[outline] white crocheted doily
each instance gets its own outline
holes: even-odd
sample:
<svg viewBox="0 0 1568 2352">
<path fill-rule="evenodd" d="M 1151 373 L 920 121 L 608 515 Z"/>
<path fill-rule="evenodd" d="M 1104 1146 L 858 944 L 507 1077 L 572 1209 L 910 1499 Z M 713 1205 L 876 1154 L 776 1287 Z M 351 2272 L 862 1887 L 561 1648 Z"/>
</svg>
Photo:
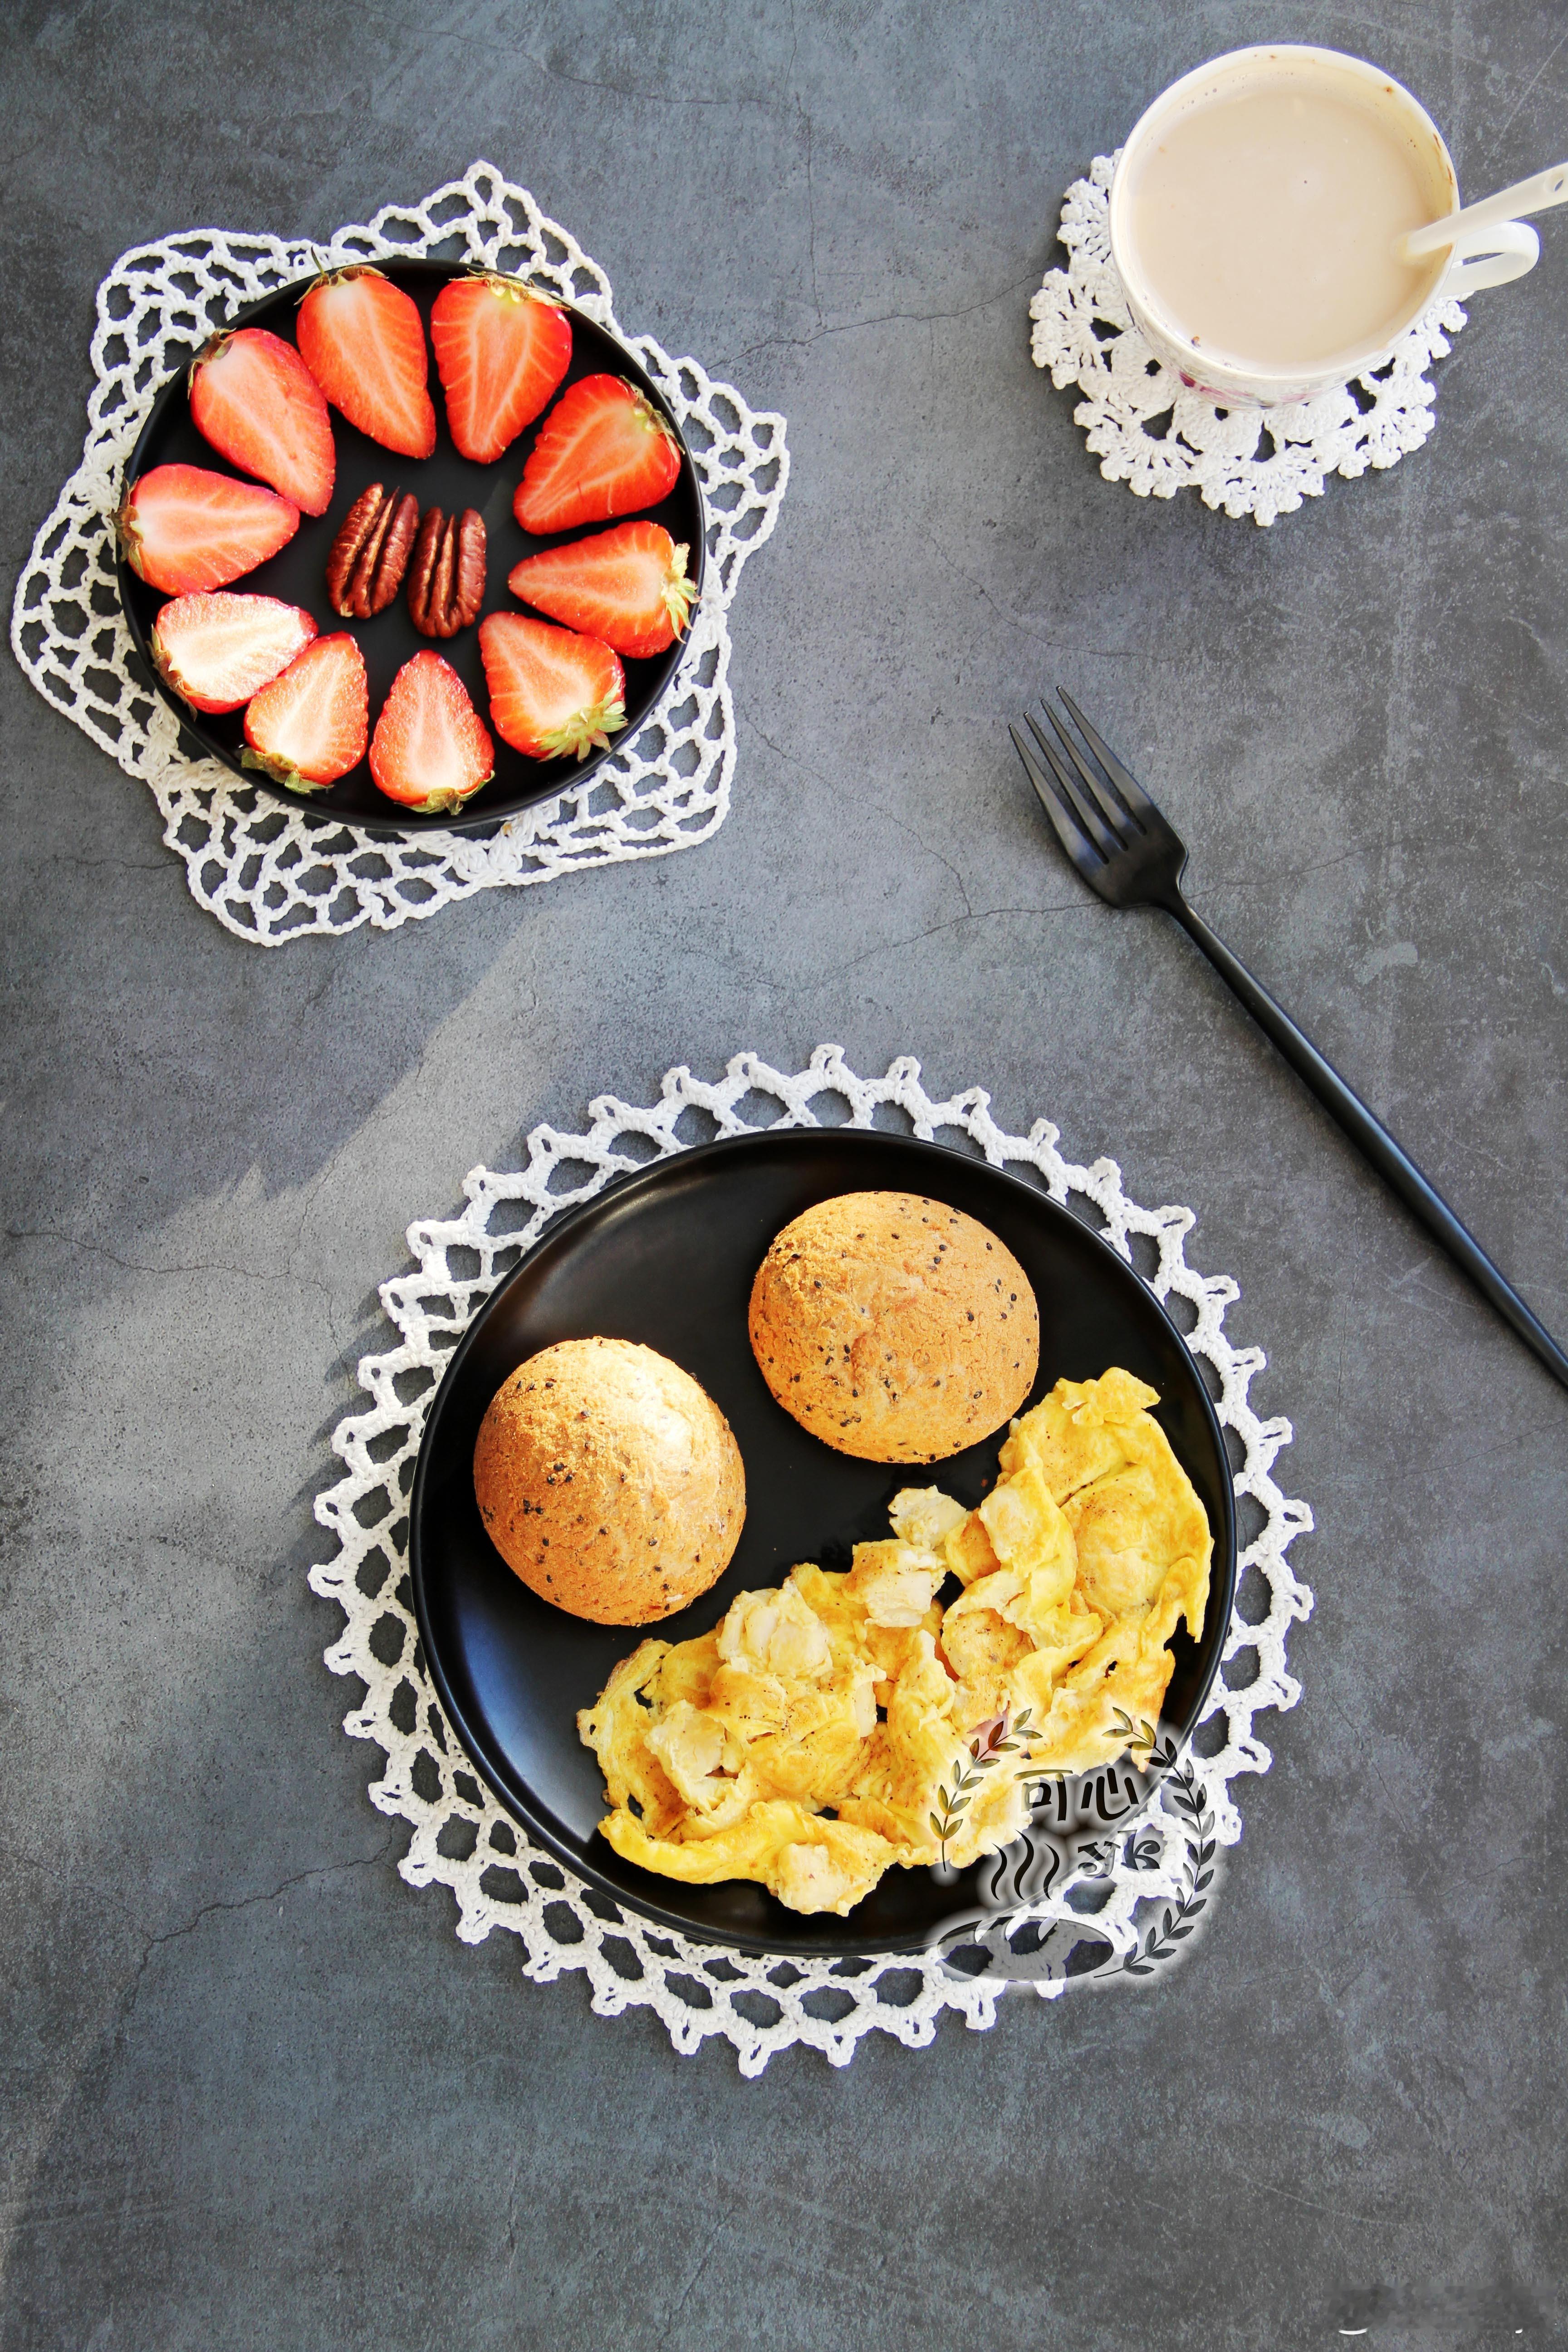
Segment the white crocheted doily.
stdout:
<svg viewBox="0 0 1568 2352">
<path fill-rule="evenodd" d="M 371 1406 L 347 1414 L 331 1440 L 347 1473 L 317 1498 L 316 1517 L 339 1538 L 337 1556 L 310 1572 L 311 1589 L 341 1605 L 348 1622 L 324 1655 L 329 1667 L 366 1685 L 343 1728 L 386 1753 L 371 1801 L 414 1830 L 400 1872 L 410 1884 L 450 1888 L 461 1940 L 478 1943 L 499 1927 L 518 1936 L 524 1973 L 540 1983 L 583 1969 L 598 2015 L 651 2007 L 684 2053 L 717 2034 L 734 2044 L 742 2074 L 756 2074 L 777 2050 L 800 2042 L 845 2064 L 868 2032 L 888 2032 L 912 2048 L 930 2042 L 944 2011 L 986 2028 L 1011 1979 L 1054 1998 L 1069 1983 L 1145 1980 L 1180 1958 L 1211 1897 L 1218 1852 L 1242 1834 L 1233 1781 L 1271 1763 L 1254 1725 L 1260 1709 L 1293 1706 L 1300 1687 L 1286 1670 L 1286 1633 L 1313 1604 L 1285 1560 L 1289 1541 L 1313 1524 L 1307 1507 L 1280 1494 L 1271 1466 L 1292 1433 L 1285 1419 L 1259 1420 L 1247 1396 L 1264 1353 L 1233 1346 L 1221 1327 L 1237 1285 L 1189 1268 L 1183 1251 L 1194 1214 L 1184 1206 L 1144 1210 L 1127 1199 L 1112 1160 L 1079 1167 L 1060 1156 L 1056 1128 L 1042 1118 L 1023 1137 L 998 1129 L 980 1087 L 939 1103 L 927 1097 L 914 1059 L 897 1059 L 882 1078 L 861 1079 L 830 1045 L 789 1076 L 742 1052 L 712 1086 L 674 1068 L 650 1108 L 597 1097 L 586 1133 L 536 1128 L 521 1171 L 469 1172 L 464 1214 L 408 1228 L 416 1270 L 386 1281 L 380 1295 L 399 1342 L 357 1368 Z M 1237 1600 L 1217 1676 L 1185 1769 L 1170 1776 L 1150 1809 L 1087 1853 L 1009 1928 L 1019 1956 L 990 1938 L 991 1964 L 973 1976 L 937 1953 L 832 1961 L 749 1957 L 660 1931 L 592 1889 L 531 1841 L 481 1782 L 445 1720 L 425 1667 L 411 1607 L 405 1507 L 426 1412 L 458 1334 L 492 1287 L 554 1219 L 619 1175 L 715 1134 L 847 1121 L 860 1128 L 892 1123 L 1037 1175 L 1056 1202 L 1083 1203 L 1108 1240 L 1184 1322 L 1240 1459 L 1235 1474 L 1241 1546 Z"/>
<path fill-rule="evenodd" d="M 262 946 L 366 925 L 389 930 L 481 889 L 540 882 L 563 871 L 670 853 L 710 838 L 726 816 L 736 748 L 727 614 L 744 560 L 773 530 L 790 470 L 783 415 L 752 411 L 731 386 L 711 380 L 695 359 L 672 360 L 653 337 L 627 337 L 616 322 L 607 277 L 523 189 L 482 161 L 415 206 L 387 206 L 367 225 L 341 227 L 327 245 L 216 230 L 195 230 L 127 251 L 99 288 L 91 358 L 96 377 L 82 460 L 37 535 L 14 596 L 12 646 L 37 690 L 153 790 L 164 819 L 164 841 L 184 857 L 192 893 L 232 932 Z M 479 262 L 531 278 L 617 337 L 657 381 L 681 422 L 700 477 L 707 520 L 708 562 L 687 656 L 655 716 L 584 783 L 483 834 L 369 834 L 323 812 L 281 803 L 213 760 L 185 757 L 174 713 L 127 668 L 132 643 L 120 606 L 110 519 L 120 502 L 124 466 L 160 385 L 239 307 L 317 270 L 357 259 L 431 257 Z"/>
<path fill-rule="evenodd" d="M 1386 367 L 1310 401 L 1267 411 L 1224 407 L 1184 386 L 1157 358 L 1131 321 L 1108 240 L 1108 197 L 1117 157 L 1096 156 L 1087 177 L 1072 183 L 1063 202 L 1059 238 L 1070 254 L 1068 268 L 1049 270 L 1030 303 L 1032 358 L 1059 389 L 1075 383 L 1086 395 L 1073 412 L 1107 479 L 1126 481 L 1136 495 L 1169 499 L 1184 487 L 1196 488 L 1207 506 L 1267 525 L 1322 492 L 1328 475 L 1353 477 L 1390 467 L 1423 443 L 1433 429 L 1436 392 L 1426 372 L 1466 322 L 1466 310 L 1454 299 L 1440 300 L 1405 334 Z"/>
</svg>

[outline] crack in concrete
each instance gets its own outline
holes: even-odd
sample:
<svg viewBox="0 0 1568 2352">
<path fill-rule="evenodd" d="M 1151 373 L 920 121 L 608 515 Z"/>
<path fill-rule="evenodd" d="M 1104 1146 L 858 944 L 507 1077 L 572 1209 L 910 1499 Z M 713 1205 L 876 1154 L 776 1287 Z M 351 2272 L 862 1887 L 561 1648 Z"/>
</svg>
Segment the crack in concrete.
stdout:
<svg viewBox="0 0 1568 2352">
<path fill-rule="evenodd" d="M 1204 888 L 1243 890 L 1275 887 L 1281 881 L 1313 875 L 1373 854 L 1373 845 L 1359 844 L 1334 856 L 1297 867 L 1281 869 L 1277 873 L 1258 877 L 1205 877 Z"/>
<path fill-rule="evenodd" d="M 518 2247 L 516 2219 L 516 2203 L 521 2158 L 520 2155 L 514 2155 L 509 2185 L 506 2233 L 508 2252 L 507 2256 L 507 2267 L 510 2272 L 515 2265 Z"/>
<path fill-rule="evenodd" d="M 204 1919 L 216 1914 L 236 1913 L 276 1900 L 292 1889 L 315 1879 L 323 1879 L 355 1870 L 373 1867 L 389 1856 L 396 1841 L 395 1832 L 372 1854 L 328 1865 L 320 1865 L 292 1875 L 272 1889 L 230 1901 L 216 1900 L 201 1906 L 185 1924 L 147 1940 L 126 1994 L 122 1998 L 122 2023 L 129 2024 L 136 2005 L 142 1978 L 154 1952 L 192 1934 Z"/>
<path fill-rule="evenodd" d="M 925 854 L 942 865 L 953 877 L 963 903 L 964 916 L 959 919 L 974 919 L 974 910 L 962 873 L 941 851 L 932 847 L 917 830 L 883 803 L 871 803 L 875 810 L 910 835 Z M 748 714 L 744 721 L 777 756 L 830 787 L 834 780 L 771 738 Z M 990 909 L 991 913 L 1056 910 Z"/>
<path fill-rule="evenodd" d="M 1568 31 L 1565 31 L 1553 45 L 1531 79 L 1526 86 L 1492 139 L 1489 152 L 1497 152 L 1512 123 L 1550 68 L 1568 39 Z"/>
<path fill-rule="evenodd" d="M 742 714 L 745 722 L 778 757 L 831 787 L 834 780 L 768 736 L 749 714 Z"/>
<path fill-rule="evenodd" d="M 282 1282 L 291 1278 L 282 1274 L 269 1273 L 225 1262 L 204 1262 L 156 1265 L 145 1262 L 126 1260 L 104 1245 L 55 1227 L 18 1228 L 5 1227 L 6 1238 L 16 1241 L 29 1239 L 51 1239 L 85 1253 L 100 1255 L 124 1270 L 160 1275 L 220 1272 L 256 1281 Z"/>
<path fill-rule="evenodd" d="M 664 2327 L 666 2335 L 679 2319 L 692 2291 L 705 2270 L 726 2225 L 724 2217 L 721 2217 L 715 2224 L 700 2257 L 666 2318 Z"/>
<path fill-rule="evenodd" d="M 988 605 L 1006 625 L 1025 636 L 1053 650 L 1083 658 L 1139 660 L 1152 667 L 1189 667 L 1185 656 L 1163 656 L 1150 652 L 1144 646 L 1118 648 L 1086 647 L 1044 635 L 1028 627 L 999 604 L 988 589 L 954 561 L 948 551 L 933 541 L 933 545 L 944 569 L 965 583 L 974 594 Z"/>
<path fill-rule="evenodd" d="M 816 260 L 817 226 L 815 202 L 814 163 L 814 132 L 811 116 L 802 109 L 806 138 L 806 169 L 809 233 L 809 257 L 814 310 L 820 331 L 824 325 L 819 290 Z"/>
<path fill-rule="evenodd" d="M 637 105 L 656 104 L 685 109 L 755 108 L 764 111 L 775 111 L 776 100 L 747 93 L 737 95 L 676 95 L 662 91 L 622 85 L 569 72 L 531 51 L 523 55 L 545 78 L 571 87 L 588 89 L 616 96 Z"/>
<path fill-rule="evenodd" d="M 100 1256 L 124 1270 L 143 1272 L 155 1276 L 187 1276 L 218 1272 L 255 1282 L 316 1290 L 326 1299 L 331 1322 L 332 1294 L 329 1285 L 318 1276 L 294 1274 L 291 1267 L 283 1271 L 267 1271 L 222 1261 L 163 1264 L 127 1260 L 104 1245 L 55 1227 L 17 1228 L 7 1226 L 5 1230 L 7 1240 L 52 1239 L 68 1247 Z"/>
<path fill-rule="evenodd" d="M 973 918 L 973 909 L 962 873 L 942 852 L 932 847 L 915 828 L 883 804 L 874 803 L 876 810 L 913 839 L 923 853 L 942 865 L 953 878 L 963 900 L 965 917 Z"/>
<path fill-rule="evenodd" d="M 997 918 L 1089 912 L 1093 902 L 1086 897 L 1042 907 L 992 908 L 966 914 L 900 939 L 879 942 L 849 961 L 813 976 L 810 981 L 797 983 L 773 982 L 796 993 L 853 971 L 868 961 L 922 942 L 971 922 L 982 922 Z"/>
<path fill-rule="evenodd" d="M 803 336 L 770 335 L 732 353 L 723 355 L 715 364 L 728 368 L 760 352 L 773 349 L 806 349 L 826 337 L 862 331 L 889 323 L 932 324 L 961 320 L 985 309 L 1034 281 L 1032 273 L 1011 281 L 973 302 L 954 309 L 928 312 L 891 312 L 828 324 L 822 321 L 819 302 L 817 306 L 818 325 L 815 332 Z M 816 297 L 815 264 L 814 260 L 814 301 Z"/>
<path fill-rule="evenodd" d="M 1387 2216 L 1371 2217 L 1353 2213 L 1347 2209 L 1324 2203 L 1304 2197 L 1276 2183 L 1262 2180 L 1259 2184 L 1267 2192 L 1279 2196 L 1308 2209 L 1324 2213 L 1340 2220 L 1349 2220 L 1362 2226 L 1379 2227 L 1386 2221 Z"/>
<path fill-rule="evenodd" d="M 46 857 L 41 863 L 51 866 L 64 866 L 73 870 L 97 870 L 102 868 L 136 872 L 162 872 L 170 870 L 170 860 L 166 857 L 144 861 L 110 857 L 87 858 L 72 855 L 62 855 Z"/>
</svg>

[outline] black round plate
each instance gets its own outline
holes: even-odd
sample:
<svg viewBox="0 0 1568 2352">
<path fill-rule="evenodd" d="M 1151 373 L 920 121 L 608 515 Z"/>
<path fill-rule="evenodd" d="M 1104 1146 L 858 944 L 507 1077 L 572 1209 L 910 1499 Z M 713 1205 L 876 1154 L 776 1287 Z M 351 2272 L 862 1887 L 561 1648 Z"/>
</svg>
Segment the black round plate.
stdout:
<svg viewBox="0 0 1568 2352">
<path fill-rule="evenodd" d="M 797 1425 L 773 1400 L 751 1355 L 746 1314 L 753 1274 L 775 1232 L 814 1202 L 850 1191 L 896 1190 L 931 1196 L 977 1218 L 1009 1245 L 1030 1276 L 1041 1311 L 1041 1362 L 1033 1402 L 1061 1377 L 1088 1378 L 1119 1363 L 1159 1390 L 1158 1417 L 1203 1501 L 1215 1536 L 1211 1591 L 1201 1640 L 1178 1633 L 1163 1725 L 1180 1738 L 1194 1727 L 1221 1656 L 1237 1575 L 1234 1499 L 1226 1446 L 1208 1393 L 1181 1336 L 1132 1269 L 1070 1213 L 1026 1182 L 943 1147 L 863 1129 L 779 1129 L 691 1149 L 619 1182 L 553 1227 L 485 1301 L 458 1346 L 429 1414 L 411 1496 L 410 1551 L 414 1602 L 430 1670 L 449 1721 L 493 1790 L 531 1833 L 592 1883 L 667 1928 L 750 1951 L 837 1956 L 922 1948 L 976 1898 L 982 1864 L 943 1885 L 931 1869 L 893 1869 L 848 1917 L 799 1916 L 747 1881 L 691 1887 L 626 1864 L 596 1832 L 606 1805 L 597 1759 L 578 1739 L 574 1713 L 595 1700 L 614 1665 L 647 1633 L 676 1642 L 711 1628 L 741 1591 L 774 1584 L 799 1560 L 847 1569 L 854 1543 L 888 1535 L 888 1504 L 901 1486 L 934 1484 L 973 1505 L 994 1481 L 1001 1434 L 930 1469 L 861 1462 L 834 1452 Z M 471 1460 L 479 1424 L 493 1393 L 521 1361 L 557 1340 L 597 1334 L 644 1342 L 673 1359 L 702 1384 L 728 1417 L 745 1460 L 746 1525 L 728 1573 L 694 1605 L 652 1628 L 601 1628 L 537 1599 L 505 1565 L 484 1529 L 475 1500 Z"/>
<path fill-rule="evenodd" d="M 327 602 L 324 573 L 331 546 L 352 504 L 368 485 L 380 480 L 449 514 L 471 507 L 482 514 L 487 532 L 488 578 L 485 610 L 524 611 L 505 585 L 510 571 L 524 555 L 586 535 L 592 525 L 538 540 L 524 531 L 512 516 L 512 497 L 538 432 L 559 397 L 496 463 L 485 467 L 460 457 L 450 440 L 432 355 L 431 391 L 437 418 L 437 446 L 428 460 L 408 460 L 377 445 L 331 410 L 337 464 L 331 504 L 322 518 L 302 517 L 297 534 L 278 555 L 232 584 L 233 592 L 266 593 L 310 611 L 323 633 L 347 629 L 358 639 L 367 665 L 372 729 L 397 669 L 416 652 L 434 646 L 458 671 L 488 727 L 489 701 L 475 625 L 445 641 L 424 638 L 414 628 L 402 594 L 384 613 L 364 622 L 341 619 Z M 400 833 L 481 829 L 584 780 L 609 753 L 544 761 L 527 759 L 495 736 L 495 777 L 456 815 L 424 816 L 397 807 L 375 789 L 366 759 L 327 791 L 301 797 L 240 763 L 244 713 L 198 714 L 162 681 L 151 659 L 148 639 L 166 594 L 149 586 L 121 557 L 118 575 L 128 624 L 150 677 L 200 748 L 288 804 L 310 805 L 337 817 Z M 706 551 L 701 495 L 689 448 L 668 402 L 631 354 L 602 328 L 564 303 L 572 321 L 574 356 L 561 390 L 585 375 L 610 372 L 633 383 L 668 422 L 681 450 L 681 470 L 668 499 L 635 518 L 659 522 L 689 551 L 688 572 L 700 589 Z M 199 435 L 191 417 L 184 365 L 157 395 L 127 467 L 126 488 L 154 466 L 178 461 L 246 479 Z M 689 635 L 656 657 L 625 660 L 626 727 L 612 746 L 630 744 L 678 668 Z M 466 268 L 450 262 L 385 260 L 375 265 L 416 301 L 426 320 L 441 288 Z M 262 327 L 292 344 L 298 304 L 312 281 L 303 278 L 239 310 L 226 325 Z"/>
</svg>

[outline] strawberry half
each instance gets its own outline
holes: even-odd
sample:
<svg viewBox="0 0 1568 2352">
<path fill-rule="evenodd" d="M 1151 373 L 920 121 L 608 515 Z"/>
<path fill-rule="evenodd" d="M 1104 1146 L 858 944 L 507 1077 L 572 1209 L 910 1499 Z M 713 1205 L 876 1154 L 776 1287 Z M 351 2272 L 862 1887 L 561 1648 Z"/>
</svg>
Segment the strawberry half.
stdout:
<svg viewBox="0 0 1568 2352">
<path fill-rule="evenodd" d="M 293 791 L 310 792 L 338 781 L 364 757 L 368 734 L 368 693 L 365 664 L 356 639 L 343 632 L 318 637 L 250 701 L 245 715 L 243 766 L 259 769 Z"/>
<path fill-rule="evenodd" d="M 608 748 L 610 736 L 626 727 L 624 671 L 616 655 L 605 642 L 519 614 L 493 612 L 479 626 L 479 643 L 490 699 L 490 716 L 499 734 L 515 749 L 536 760 L 574 755 L 581 761 L 591 747 Z"/>
<path fill-rule="evenodd" d="M 479 719 L 458 674 L 439 654 L 424 650 L 408 660 L 396 674 L 376 725 L 370 749 L 371 773 L 376 785 L 391 800 L 424 814 L 456 811 L 492 777 L 494 763 L 494 742 Z"/>
<path fill-rule="evenodd" d="M 426 388 L 427 366 L 423 323 L 416 303 L 376 269 L 363 265 L 328 274 L 316 280 L 300 303 L 296 331 L 302 360 L 323 394 L 355 427 L 384 446 L 412 458 L 428 457 L 436 447 L 436 415 Z"/>
<path fill-rule="evenodd" d="M 238 709 L 289 665 L 319 633 L 310 613 L 268 596 L 222 593 L 188 594 L 161 607 L 150 639 L 153 659 L 165 680 L 196 710 L 212 713 Z"/>
<path fill-rule="evenodd" d="M 542 413 L 570 365 L 573 332 L 566 314 L 515 278 L 496 273 L 453 279 L 441 291 L 431 309 L 430 330 L 452 439 L 463 457 L 480 462 L 495 462 L 522 430 Z"/>
<path fill-rule="evenodd" d="M 686 572 L 687 547 L 677 545 L 663 527 L 646 521 L 623 524 L 609 531 L 525 558 L 510 572 L 509 585 L 512 593 L 574 630 L 600 638 L 622 655 L 638 657 L 658 654 L 685 631 L 695 590 Z"/>
<path fill-rule="evenodd" d="M 190 370 L 190 404 L 193 420 L 205 439 L 240 470 L 258 478 L 306 513 L 320 516 L 330 503 L 335 475 L 335 454 L 326 401 L 297 349 L 265 330 L 247 328 L 214 337 Z"/>
<path fill-rule="evenodd" d="M 666 421 L 642 394 L 616 375 L 598 374 L 581 379 L 566 392 L 543 426 L 528 458 L 514 500 L 515 519 L 531 533 L 541 535 L 629 514 L 660 501 L 673 487 L 679 471 L 679 448 Z"/>
<path fill-rule="evenodd" d="M 153 467 L 134 484 L 114 519 L 125 559 L 149 585 L 174 596 L 221 588 L 256 568 L 285 545 L 298 529 L 300 511 L 289 501 L 261 487 L 181 463 Z"/>
</svg>

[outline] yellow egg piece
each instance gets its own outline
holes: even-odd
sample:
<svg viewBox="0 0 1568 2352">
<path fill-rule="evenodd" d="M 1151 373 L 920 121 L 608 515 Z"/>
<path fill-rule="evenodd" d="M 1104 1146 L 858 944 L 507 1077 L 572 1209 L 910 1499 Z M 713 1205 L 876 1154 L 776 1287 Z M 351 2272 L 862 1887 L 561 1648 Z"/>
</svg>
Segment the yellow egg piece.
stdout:
<svg viewBox="0 0 1568 2352">
<path fill-rule="evenodd" d="M 779 1587 L 740 1594 L 714 1631 L 677 1645 L 648 1639 L 616 1667 L 595 1706 L 578 1715 L 579 1734 L 599 1759 L 611 1809 L 601 1828 L 622 1858 L 688 1884 L 752 1879 L 797 1912 L 849 1914 L 890 1866 L 966 1865 L 1013 1843 L 1026 1823 L 1030 1786 L 1047 1771 L 1080 1772 L 1114 1760 L 1126 1748 L 1125 1720 L 1155 1727 L 1174 1663 L 1167 1643 L 1182 1621 L 1196 1637 L 1205 1614 L 1213 1541 L 1202 1504 L 1150 1410 L 1156 1392 L 1115 1367 L 1094 1381 L 1064 1381 L 1010 1429 L 994 1488 L 972 1513 L 936 1488 L 905 1489 L 893 1498 L 890 1538 L 857 1546 L 847 1573 L 801 1563 Z M 944 1609 L 938 1595 L 950 1575 L 963 1588 Z M 1013 1748 L 981 1761 L 1005 1737 Z"/>
</svg>

